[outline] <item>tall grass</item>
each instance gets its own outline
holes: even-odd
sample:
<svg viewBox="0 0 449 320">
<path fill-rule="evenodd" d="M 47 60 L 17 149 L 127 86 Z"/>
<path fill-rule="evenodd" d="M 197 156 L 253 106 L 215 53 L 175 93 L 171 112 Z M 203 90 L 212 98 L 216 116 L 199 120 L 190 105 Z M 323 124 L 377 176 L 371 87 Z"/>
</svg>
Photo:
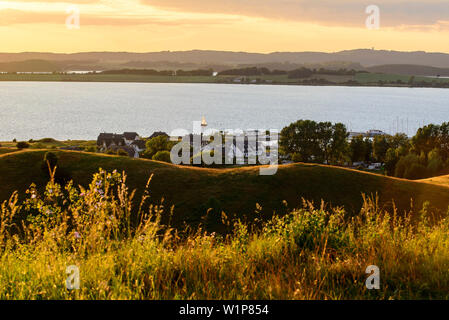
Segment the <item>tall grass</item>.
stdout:
<svg viewBox="0 0 449 320">
<path fill-rule="evenodd" d="M 283 216 L 275 216 L 269 221 L 254 220 L 253 224 L 246 224 L 239 220 L 230 221 L 223 212 L 220 217 L 230 232 L 222 235 L 206 232 L 201 229 L 184 231 L 175 230 L 161 223 L 162 214 L 167 214 L 164 207 L 150 204 L 149 182 L 138 208 L 133 208 L 133 193 L 127 189 L 125 174 L 100 170 L 87 189 L 69 184 L 60 187 L 52 178 L 42 195 L 32 184 L 24 201 L 20 201 L 17 192 L 0 206 L 0 299 L 433 299 L 449 297 L 449 222 L 447 218 L 431 221 L 431 214 L 425 206 L 416 220 L 409 215 L 383 211 L 378 205 L 375 197 L 364 198 L 364 206 L 357 217 L 348 217 L 343 208 L 325 209 L 324 203 L 317 207 L 305 200 L 303 206 Z M 370 265 L 376 265 L 380 268 L 381 290 L 367 290 L 365 268 Z M 66 266 L 77 265 L 80 271 L 80 290 L 66 289 Z M 136 224 L 132 216 L 136 211 L 138 219 Z"/>
</svg>

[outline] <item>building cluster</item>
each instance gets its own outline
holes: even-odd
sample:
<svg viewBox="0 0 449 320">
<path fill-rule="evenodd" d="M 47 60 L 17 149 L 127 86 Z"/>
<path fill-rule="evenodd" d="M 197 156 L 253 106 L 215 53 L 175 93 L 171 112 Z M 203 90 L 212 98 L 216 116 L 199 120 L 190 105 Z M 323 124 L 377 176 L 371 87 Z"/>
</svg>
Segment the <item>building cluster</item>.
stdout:
<svg viewBox="0 0 449 320">
<path fill-rule="evenodd" d="M 380 130 L 370 130 L 366 132 L 349 132 L 349 136 L 348 139 L 350 140 L 355 137 L 360 136 L 362 136 L 368 138 L 373 138 L 376 136 L 388 135 L 386 133 Z"/>
<path fill-rule="evenodd" d="M 145 141 L 135 132 L 124 132 L 123 134 L 107 133 L 100 133 L 97 139 L 97 146 L 100 152 L 105 152 L 111 150 L 115 152 L 122 150 L 126 152 L 131 157 L 135 158 L 139 158 L 139 153 L 145 150 Z"/>
</svg>

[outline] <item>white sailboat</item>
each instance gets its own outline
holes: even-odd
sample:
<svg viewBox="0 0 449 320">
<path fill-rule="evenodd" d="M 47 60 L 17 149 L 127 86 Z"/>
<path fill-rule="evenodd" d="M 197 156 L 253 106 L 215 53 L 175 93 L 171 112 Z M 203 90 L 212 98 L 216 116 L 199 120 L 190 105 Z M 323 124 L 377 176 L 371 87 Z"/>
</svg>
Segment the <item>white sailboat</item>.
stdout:
<svg viewBox="0 0 449 320">
<path fill-rule="evenodd" d="M 201 126 L 204 127 L 206 127 L 208 125 L 204 116 L 202 116 Z"/>
</svg>

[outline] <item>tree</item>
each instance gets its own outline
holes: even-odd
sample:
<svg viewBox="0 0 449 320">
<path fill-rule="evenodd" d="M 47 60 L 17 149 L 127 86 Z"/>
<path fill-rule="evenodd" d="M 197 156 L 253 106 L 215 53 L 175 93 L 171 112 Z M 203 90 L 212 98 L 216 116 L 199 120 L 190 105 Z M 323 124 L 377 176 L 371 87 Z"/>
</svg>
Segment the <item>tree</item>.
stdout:
<svg viewBox="0 0 449 320">
<path fill-rule="evenodd" d="M 439 140 L 439 133 L 440 127 L 436 125 L 431 124 L 423 127 L 424 128 L 419 128 L 416 134 L 412 139 L 412 144 L 414 152 L 418 154 L 422 152 L 427 156 L 430 151 L 434 149 L 439 147 L 438 143 L 441 138 L 441 136 Z"/>
<path fill-rule="evenodd" d="M 443 161 L 447 161 L 449 158 L 449 123 L 447 122 L 443 122 L 439 127 L 438 141 L 438 145 L 440 150 L 440 156 L 442 157 Z"/>
<path fill-rule="evenodd" d="M 328 163 L 339 163 L 347 156 L 348 146 L 347 140 L 348 134 L 344 125 L 340 123 L 333 124 L 330 122 L 317 122 L 309 120 L 299 120 L 286 127 L 281 131 L 280 144 L 281 153 L 286 154 L 295 155 L 295 161 L 310 162 L 317 162 L 321 163 L 325 161 Z"/>
<path fill-rule="evenodd" d="M 442 171 L 445 166 L 445 163 L 440 154 L 440 152 L 438 149 L 434 149 L 429 153 L 428 157 L 427 168 L 429 176 L 433 176 L 437 175 Z"/>
<path fill-rule="evenodd" d="M 329 164 L 332 151 L 333 127 L 331 122 L 320 122 L 316 124 L 316 138 L 318 145 L 318 147 L 314 155 L 315 161 L 321 163 L 325 161 Z"/>
<path fill-rule="evenodd" d="M 293 79 L 306 78 L 310 77 L 313 73 L 313 71 L 304 67 L 301 68 L 293 70 L 288 73 L 288 78 Z"/>
<path fill-rule="evenodd" d="M 349 145 L 347 140 L 349 135 L 345 126 L 341 123 L 337 123 L 332 126 L 332 140 L 330 146 L 330 159 L 328 159 L 331 163 L 338 164 L 347 159 L 348 157 L 348 149 Z"/>
<path fill-rule="evenodd" d="M 422 158 L 417 155 L 413 153 L 411 153 L 404 157 L 401 157 L 397 163 L 395 171 L 395 176 L 398 177 L 408 179 L 416 179 L 425 178 L 427 175 L 427 171 L 426 167 L 422 162 Z"/>
<path fill-rule="evenodd" d="M 350 154 L 351 162 L 354 162 L 365 161 L 366 147 L 363 136 L 359 135 L 352 138 L 350 143 L 349 146 L 349 150 Z"/>
<path fill-rule="evenodd" d="M 380 136 L 375 136 L 373 140 L 373 157 L 379 162 L 384 163 L 385 161 L 387 150 L 388 150 L 390 146 L 386 135 L 378 135 Z"/>
<path fill-rule="evenodd" d="M 290 154 L 299 153 L 302 162 L 311 162 L 314 157 L 319 153 L 320 148 L 317 136 L 317 124 L 315 121 L 307 120 L 299 120 L 282 129 L 279 145 L 280 143 L 281 152 L 285 154 Z"/>
<path fill-rule="evenodd" d="M 397 149 L 403 147 L 409 149 L 410 147 L 410 140 L 405 133 L 398 133 L 392 136 L 388 136 L 386 137 L 390 148 Z"/>
<path fill-rule="evenodd" d="M 29 143 L 28 143 L 24 141 L 20 141 L 22 142 L 18 142 L 16 145 L 16 146 L 18 149 L 22 149 L 29 148 L 30 147 Z"/>
<path fill-rule="evenodd" d="M 146 149 L 144 153 L 143 152 L 143 157 L 151 159 L 157 152 L 162 151 L 170 151 L 174 145 L 174 142 L 171 142 L 168 137 L 161 135 L 148 140 L 146 143 Z"/>
<path fill-rule="evenodd" d="M 170 152 L 168 151 L 158 151 L 152 158 L 152 160 L 160 161 L 165 162 L 171 163 L 170 154 Z"/>
<path fill-rule="evenodd" d="M 398 149 L 390 148 L 387 151 L 385 159 L 385 166 L 386 174 L 389 175 L 394 175 L 395 173 L 396 165 L 399 160 Z"/>
</svg>

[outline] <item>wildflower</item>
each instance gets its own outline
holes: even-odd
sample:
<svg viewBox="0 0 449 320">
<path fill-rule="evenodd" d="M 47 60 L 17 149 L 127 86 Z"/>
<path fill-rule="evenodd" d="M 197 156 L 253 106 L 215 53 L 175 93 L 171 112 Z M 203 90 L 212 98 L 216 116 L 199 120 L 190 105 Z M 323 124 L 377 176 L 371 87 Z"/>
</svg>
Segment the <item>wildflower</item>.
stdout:
<svg viewBox="0 0 449 320">
<path fill-rule="evenodd" d="M 76 231 L 75 230 L 74 235 L 75 239 L 80 239 L 81 238 L 80 234 Z"/>
<path fill-rule="evenodd" d="M 82 197 L 86 194 L 83 192 L 79 194 L 81 195 L 80 196 Z"/>
<path fill-rule="evenodd" d="M 32 199 L 35 199 L 36 198 L 36 194 L 33 193 L 31 196 Z"/>
</svg>

